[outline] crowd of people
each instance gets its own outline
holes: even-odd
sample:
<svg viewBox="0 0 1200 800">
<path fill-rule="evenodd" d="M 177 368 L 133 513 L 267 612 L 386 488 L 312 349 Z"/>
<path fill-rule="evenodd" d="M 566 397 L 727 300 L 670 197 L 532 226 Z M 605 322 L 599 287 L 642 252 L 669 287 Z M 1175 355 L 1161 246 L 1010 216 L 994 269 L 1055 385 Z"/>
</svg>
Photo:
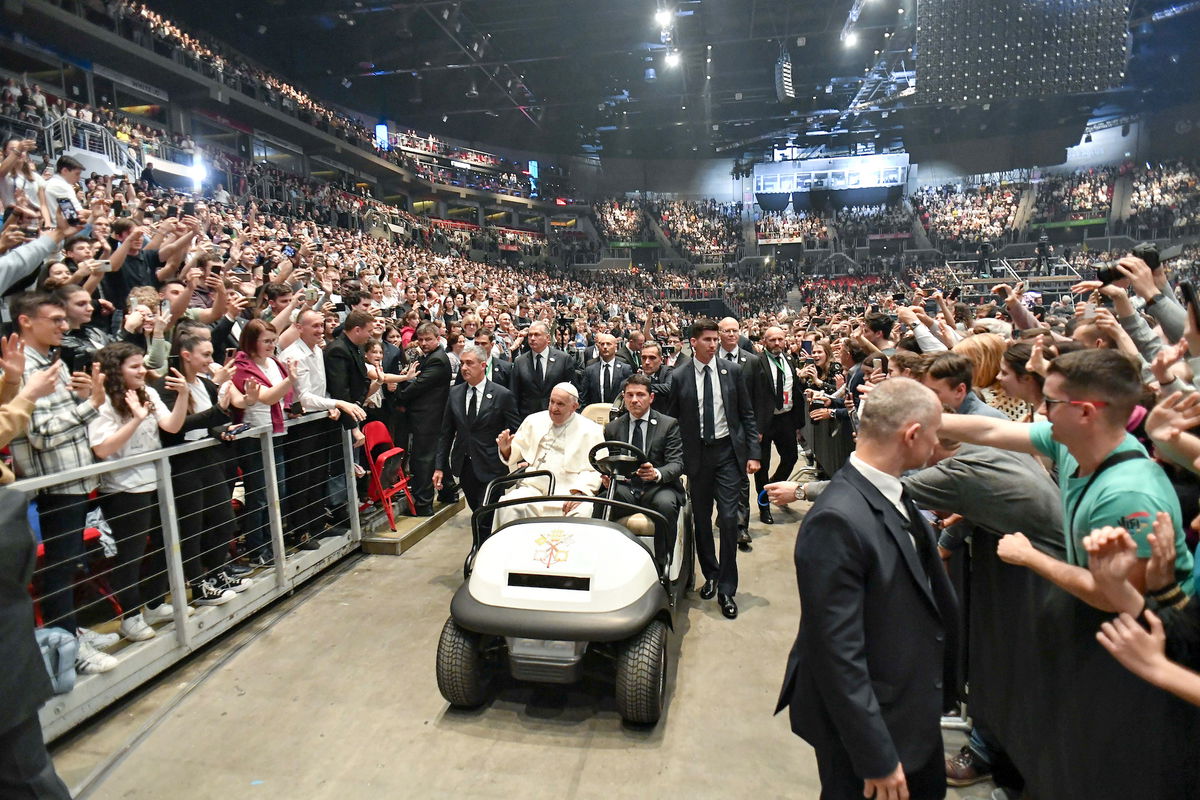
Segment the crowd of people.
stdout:
<svg viewBox="0 0 1200 800">
<path fill-rule="evenodd" d="M 923 187 L 910 197 L 911 206 L 935 246 L 942 246 L 958 250 L 972 250 L 981 242 L 999 243 L 1013 232 L 1023 187 L 1018 186 L 985 184 L 976 186 L 949 185 Z"/>
<path fill-rule="evenodd" d="M 492 380 L 513 396 L 516 428 L 545 411 L 556 390 L 565 405 L 616 402 L 620 384 L 596 378 L 605 364 L 622 361 L 621 375 L 641 374 L 672 410 L 672 369 L 705 352 L 695 339 L 713 333 L 717 356 L 738 364 L 756 429 L 781 457 L 772 470 L 770 447 L 752 484 L 778 501 L 817 496 L 823 485 L 786 483 L 802 456 L 816 477 L 837 476 L 873 435 L 872 396 L 887 398 L 893 377 L 917 379 L 947 412 L 940 425 L 964 441 L 1039 454 L 1049 471 L 1037 492 L 1079 497 L 1073 464 L 1085 460 L 1084 442 L 1121 441 L 1120 448 L 1157 454 L 1136 464 L 1138 485 L 1159 488 L 1091 504 L 1066 533 L 1019 501 L 1010 512 L 1049 526 L 1038 535 L 1002 528 L 990 542 L 998 557 L 1104 611 L 1141 611 L 1131 598 L 1146 590 L 1168 617 L 1167 641 L 1188 635 L 1192 562 L 1181 522 L 1197 510 L 1191 467 L 1200 445 L 1186 430 L 1194 421 L 1188 349 L 1200 348 L 1197 325 L 1176 301 L 1165 269 L 1121 257 L 1119 282 L 1080 284 L 1090 303 L 1027 304 L 1019 287 L 998 286 L 995 298 L 972 307 L 951 297 L 956 277 L 944 268 L 913 268 L 901 275 L 801 280 L 799 304 L 784 301 L 797 282 L 792 274 L 691 276 L 685 270 L 601 272 L 586 277 L 564 268 L 499 267 L 462 258 L 461 239 L 452 253 L 431 247 L 446 231 L 417 219 L 411 236 L 399 243 L 368 237 L 360 230 L 276 215 L 254 203 L 225 203 L 84 173 L 77 161 L 62 157 L 34 202 L 24 182 L 33 147 L 20 139 L 6 144 L 0 179 L 9 212 L 0 240 L 0 273 L 14 335 L 0 349 L 6 407 L 18 415 L 9 443 L 16 478 L 41 476 L 184 442 L 215 439 L 223 449 L 220 459 L 172 458 L 172 470 L 203 481 L 175 480 L 181 537 L 191 605 L 222 605 L 254 583 L 260 570 L 325 536 L 344 536 L 350 510 L 338 488 L 340 430 L 362 444 L 362 424 L 381 421 L 408 452 L 415 515 L 463 491 L 477 504 L 479 487 L 446 460 L 446 399 L 454 381 Z M 162 532 L 153 473 L 134 467 L 42 491 L 35 499 L 44 557 L 34 583 L 42 621 L 76 634 L 79 673 L 110 671 L 118 661 L 105 651 L 119 640 L 145 641 L 178 616 L 166 596 Z M 937 768 L 955 782 L 996 776 L 1007 752 L 1023 768 L 1023 743 L 984 710 L 968 748 Z M 89 563 L 112 584 L 117 617 L 106 621 L 100 601 L 76 609 L 73 591 L 86 528 L 107 528 L 113 553 Z M 966 533 L 980 549 L 979 527 L 999 524 L 918 483 L 909 484 L 915 503 L 967 519 L 945 529 L 940 544 L 950 559 Z M 738 317 L 709 323 L 673 304 L 671 291 L 715 290 L 740 303 Z M 749 478 L 731 510 L 718 495 L 723 559 L 748 548 Z M 275 553 L 267 532 L 266 493 L 272 478 L 281 491 L 287 551 Z M 235 425 L 243 422 L 276 430 L 277 474 L 267 475 L 258 439 L 237 438 Z M 701 558 L 725 616 L 737 617 L 734 593 L 715 553 Z M 1137 674 L 1158 679 L 1126 646 L 1122 627 L 1104 629 L 1111 650 Z M 1032 698 L 996 675 L 972 676 L 972 693 L 982 682 L 1019 704 Z M 969 630 L 969 648 L 997 646 L 985 626 Z M 288 429 L 288 418 L 321 413 L 325 417 Z M 906 396 L 905 413 L 921 413 L 927 402 Z M 967 457 L 946 442 L 942 462 Z M 50 197 L 67 199 L 76 214 L 62 213 Z M 1191 672 L 1172 687 L 1188 697 Z"/>
<path fill-rule="evenodd" d="M 1054 222 L 1104 218 L 1110 212 L 1115 179 L 1129 171 L 1129 164 L 1118 166 L 1078 170 L 1068 173 L 1045 176 L 1038 182 L 1033 222 Z"/>
<path fill-rule="evenodd" d="M 800 213 L 788 211 L 786 212 L 763 212 L 755 222 L 756 236 L 759 241 L 785 239 L 801 239 L 807 248 L 822 248 L 827 246 L 829 238 L 828 226 L 821 215 L 808 212 Z"/>
<path fill-rule="evenodd" d="M 648 226 L 645 219 L 642 205 L 639 201 L 613 198 L 592 205 L 593 217 L 597 230 L 603 242 L 637 242 L 649 240 Z"/>
<path fill-rule="evenodd" d="M 708 260 L 728 261 L 735 260 L 735 255 L 740 249 L 742 238 L 742 203 L 723 203 L 713 200 L 703 202 L 691 201 L 668 201 L 652 204 L 648 210 L 652 213 L 669 241 L 682 255 L 695 263 Z"/>
<path fill-rule="evenodd" d="M 843 207 L 834 213 L 833 222 L 843 240 L 862 240 L 873 234 L 901 234 L 910 232 L 912 223 L 909 208 L 901 202 L 886 204 L 880 204 Z"/>
<path fill-rule="evenodd" d="M 1137 236 L 1142 231 L 1154 232 L 1159 235 L 1174 237 L 1191 234 L 1200 230 L 1200 170 L 1194 161 L 1176 161 L 1140 166 L 1133 171 L 1129 204 L 1130 214 L 1126 222 Z"/>
</svg>

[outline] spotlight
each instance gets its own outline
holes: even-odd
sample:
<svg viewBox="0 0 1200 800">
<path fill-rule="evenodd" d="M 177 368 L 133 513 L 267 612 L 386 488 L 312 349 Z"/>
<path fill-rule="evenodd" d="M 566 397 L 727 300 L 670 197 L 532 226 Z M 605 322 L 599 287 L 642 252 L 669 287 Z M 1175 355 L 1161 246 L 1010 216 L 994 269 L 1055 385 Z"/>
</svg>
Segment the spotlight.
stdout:
<svg viewBox="0 0 1200 800">
<path fill-rule="evenodd" d="M 678 51 L 672 51 L 667 53 L 665 60 L 666 66 L 674 68 L 680 64 L 681 57 Z"/>
<path fill-rule="evenodd" d="M 654 18 L 657 25 L 661 28 L 666 28 L 671 25 L 673 16 L 672 12 L 665 8 L 660 8 L 655 14 Z"/>
<path fill-rule="evenodd" d="M 845 47 L 853 47 L 857 44 L 858 38 L 856 32 L 851 32 L 843 39 Z"/>
<path fill-rule="evenodd" d="M 343 88 L 347 89 L 351 88 L 352 84 L 351 80 L 348 78 L 343 78 L 341 84 Z"/>
</svg>

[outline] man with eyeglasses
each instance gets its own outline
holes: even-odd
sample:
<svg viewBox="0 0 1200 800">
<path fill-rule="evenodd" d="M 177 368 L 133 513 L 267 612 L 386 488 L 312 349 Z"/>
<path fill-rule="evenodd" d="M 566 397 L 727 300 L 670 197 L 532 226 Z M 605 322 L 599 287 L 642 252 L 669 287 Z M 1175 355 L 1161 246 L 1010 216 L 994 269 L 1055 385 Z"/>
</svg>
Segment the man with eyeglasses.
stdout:
<svg viewBox="0 0 1200 800">
<path fill-rule="evenodd" d="M 1066 353 L 1052 360 L 1045 381 L 1042 411 L 1048 420 L 1027 424 L 971 415 L 943 415 L 944 438 L 1045 456 L 1055 461 L 1062 500 L 1067 561 L 1060 561 L 1036 549 L 1021 531 L 1003 537 L 996 552 L 1006 562 L 1028 568 L 1088 604 L 1105 611 L 1116 611 L 1100 590 L 1088 568 L 1088 557 L 1082 541 L 1093 529 L 1109 526 L 1125 527 L 1137 545 L 1138 561 L 1128 580 L 1140 591 L 1146 591 L 1146 566 L 1152 553 L 1148 536 L 1158 511 L 1171 515 L 1176 539 L 1175 575 L 1186 592 L 1191 593 L 1192 556 L 1186 545 L 1179 500 L 1163 470 L 1148 457 L 1142 445 L 1125 428 L 1143 390 L 1139 372 L 1129 358 L 1114 350 L 1098 349 Z"/>
<path fill-rule="evenodd" d="M 67 313 L 59 300 L 46 293 L 28 292 L 16 296 L 12 302 L 12 314 L 24 352 L 22 381 L 58 362 L 61 380 L 53 394 L 36 401 L 26 432 L 12 440 L 10 446 L 18 479 L 52 475 L 95 463 L 88 435 L 88 425 L 105 401 L 103 378 L 96 365 L 91 373 L 70 373 L 59 357 L 59 349 L 69 325 Z M 89 493 L 98 487 L 98 479 L 94 476 L 51 486 L 36 495 L 45 565 L 42 575 L 41 606 L 45 623 L 76 633 L 79 639 L 76 668 L 83 673 L 105 672 L 116 666 L 116 660 L 99 649 L 116 641 L 78 626 L 75 614 L 72 586 L 76 565 L 84 555 L 82 534 L 85 524 Z M 3 379 L 10 382 L 14 376 L 6 374 Z"/>
</svg>

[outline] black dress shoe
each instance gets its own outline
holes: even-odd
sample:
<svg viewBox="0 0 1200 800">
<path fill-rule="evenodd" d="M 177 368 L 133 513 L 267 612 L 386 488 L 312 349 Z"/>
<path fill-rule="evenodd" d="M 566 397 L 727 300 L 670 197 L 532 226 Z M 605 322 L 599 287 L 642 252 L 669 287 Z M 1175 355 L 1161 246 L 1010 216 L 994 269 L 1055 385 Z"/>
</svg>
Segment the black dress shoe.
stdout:
<svg viewBox="0 0 1200 800">
<path fill-rule="evenodd" d="M 760 509 L 759 516 L 762 523 L 769 525 L 774 525 L 774 519 L 770 507 L 768 506 Z"/>
<path fill-rule="evenodd" d="M 740 529 L 738 532 L 737 543 L 738 548 L 743 552 L 749 552 L 753 549 L 751 544 L 752 540 L 748 530 L 744 529 Z"/>
<path fill-rule="evenodd" d="M 300 538 L 299 545 L 299 549 L 304 550 L 315 550 L 320 549 L 320 545 L 316 538 L 308 535 L 305 535 Z"/>
<path fill-rule="evenodd" d="M 717 599 L 723 615 L 727 618 L 731 619 L 735 619 L 738 613 L 738 609 L 733 597 L 723 594 L 718 594 Z"/>
<path fill-rule="evenodd" d="M 703 599 L 712 599 L 716 593 L 716 581 L 712 579 L 707 579 L 699 591 L 699 596 Z"/>
</svg>

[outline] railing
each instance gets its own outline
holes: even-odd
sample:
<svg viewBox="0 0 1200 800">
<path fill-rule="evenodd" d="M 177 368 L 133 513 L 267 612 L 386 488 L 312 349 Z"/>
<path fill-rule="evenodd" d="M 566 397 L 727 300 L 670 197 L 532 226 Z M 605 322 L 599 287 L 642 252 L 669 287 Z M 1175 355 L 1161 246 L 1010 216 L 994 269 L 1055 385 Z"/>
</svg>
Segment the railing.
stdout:
<svg viewBox="0 0 1200 800">
<path fill-rule="evenodd" d="M 53 696 L 40 711 L 43 732 L 48 741 L 61 735 L 357 549 L 362 536 L 350 433 L 332 424 L 323 412 L 286 421 L 287 435 L 274 437 L 269 426 L 251 429 L 230 445 L 212 438 L 11 483 L 37 503 L 43 553 L 35 578 L 40 624 L 110 628 L 130 616 L 120 599 L 147 605 L 170 591 L 170 611 L 148 621 L 144 612 L 134 618 L 165 625 L 141 641 L 130 641 L 114 655 L 116 666 L 94 674 L 79 674 L 73 690 Z M 89 481 L 136 467 L 153 469 L 156 495 L 149 500 L 155 506 L 114 514 L 104 520 L 115 540 L 117 554 L 108 560 L 89 558 L 85 534 L 75 523 L 94 503 L 81 494 L 56 493 L 54 488 L 70 482 Z M 185 601 L 190 587 L 195 604 L 198 577 L 225 574 L 230 566 L 231 500 L 235 464 L 241 468 L 245 493 L 241 529 L 249 545 L 259 545 L 269 564 L 228 591 L 219 604 L 200 605 L 192 615 Z M 324 518 L 325 501 L 344 482 L 348 532 L 318 539 L 316 549 L 289 550 L 285 543 L 284 518 L 293 526 Z M 148 502 L 119 491 L 100 495 L 100 508 L 114 512 Z M 86 584 L 97 590 L 100 598 L 76 608 L 75 591 Z M 77 582 L 79 564 L 104 565 Z M 248 528 L 264 518 L 258 502 L 265 500 L 265 527 Z M 224 473 L 228 479 L 212 481 L 214 473 Z M 224 507 L 204 501 L 223 498 Z M 46 578 L 57 569 L 51 587 Z M 152 522 L 143 529 L 136 520 Z"/>
<path fill-rule="evenodd" d="M 62 154 L 67 147 L 74 147 L 102 156 L 124 173 L 132 177 L 137 177 L 142 171 L 144 158 L 131 152 L 133 145 L 124 143 L 117 139 L 106 127 L 67 116 L 63 116 L 45 128 L 44 139 L 45 151 L 51 159 Z"/>
</svg>

